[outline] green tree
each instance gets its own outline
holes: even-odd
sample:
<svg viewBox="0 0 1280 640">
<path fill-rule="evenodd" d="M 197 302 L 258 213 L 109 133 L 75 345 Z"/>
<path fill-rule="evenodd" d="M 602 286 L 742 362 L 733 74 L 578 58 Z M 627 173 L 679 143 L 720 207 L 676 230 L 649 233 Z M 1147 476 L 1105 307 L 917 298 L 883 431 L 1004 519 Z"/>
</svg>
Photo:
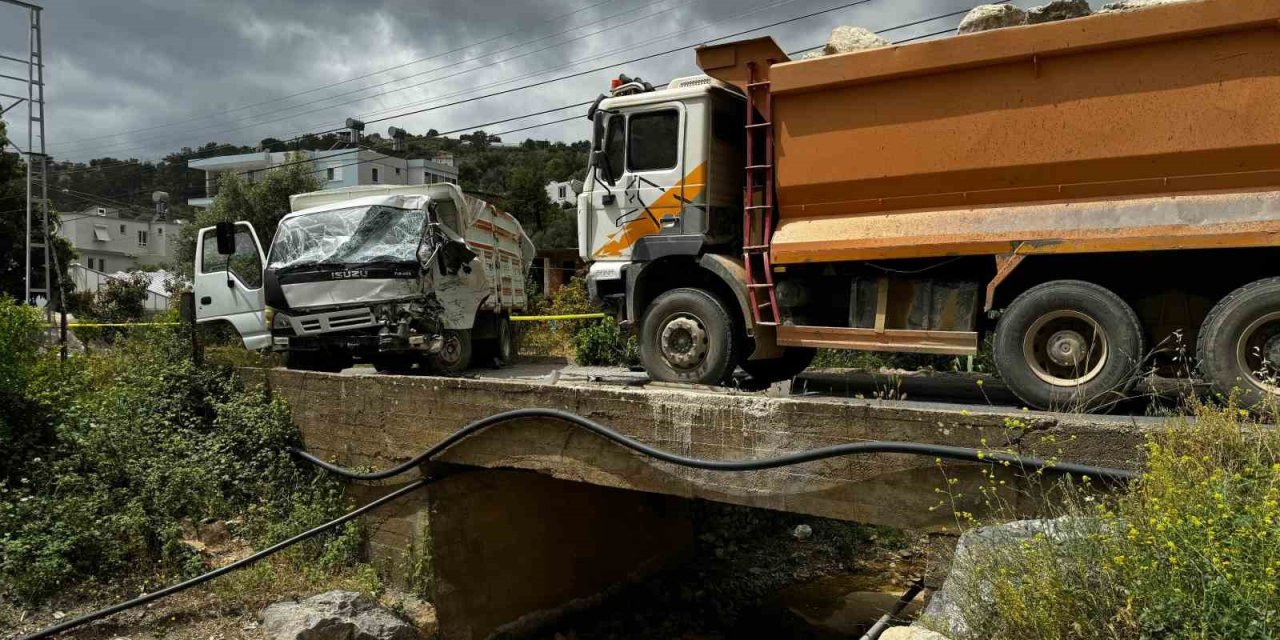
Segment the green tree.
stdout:
<svg viewBox="0 0 1280 640">
<path fill-rule="evenodd" d="M 25 229 L 25 199 L 22 182 L 25 173 L 17 154 L 4 152 L 8 141 L 4 122 L 0 120 L 0 294 L 7 294 L 19 299 L 24 295 L 23 274 L 25 267 L 23 256 L 25 250 L 23 236 Z"/>
<path fill-rule="evenodd" d="M 25 296 L 24 272 L 26 268 L 24 235 L 26 228 L 25 168 L 17 154 L 0 151 L 0 295 L 8 295 L 20 300 Z M 60 280 L 64 289 L 69 291 L 70 284 L 66 269 L 77 254 L 67 241 L 56 236 L 52 243 L 61 272 Z M 56 229 L 59 223 L 59 215 L 55 206 L 50 209 L 50 229 Z M 5 124 L 0 120 L 0 150 L 7 144 Z M 56 288 L 59 276 L 54 274 Z M 58 304 L 55 295 L 54 306 Z"/>
<path fill-rule="evenodd" d="M 209 208 L 197 214 L 193 221 L 183 226 L 177 251 L 178 269 L 183 273 L 191 273 L 194 258 L 196 235 L 199 229 L 225 221 L 249 221 L 254 227 L 262 243 L 269 243 L 275 232 L 281 218 L 290 211 L 289 197 L 293 195 L 317 190 L 320 186 L 309 163 L 298 162 L 292 156 L 286 165 L 267 171 L 262 179 L 251 184 L 235 173 L 228 174 L 222 178 L 217 196 Z"/>
</svg>

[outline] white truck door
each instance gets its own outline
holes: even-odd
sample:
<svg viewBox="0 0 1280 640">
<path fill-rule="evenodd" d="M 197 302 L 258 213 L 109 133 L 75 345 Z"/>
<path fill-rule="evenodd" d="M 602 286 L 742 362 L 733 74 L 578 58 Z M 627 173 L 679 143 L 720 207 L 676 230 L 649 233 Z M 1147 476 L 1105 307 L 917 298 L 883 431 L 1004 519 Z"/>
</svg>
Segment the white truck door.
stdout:
<svg viewBox="0 0 1280 640">
<path fill-rule="evenodd" d="M 197 322 L 229 321 L 239 333 L 247 349 L 257 350 L 269 347 L 271 340 L 265 317 L 265 304 L 262 283 L 265 257 L 253 227 L 249 222 L 235 222 L 235 252 L 229 255 L 218 253 L 217 227 L 203 227 L 198 234 L 194 270 L 194 288 Z"/>
<path fill-rule="evenodd" d="M 598 172 L 611 173 L 614 184 L 593 184 L 591 192 L 590 206 L 598 212 L 592 221 L 594 228 L 588 232 L 592 245 L 591 257 L 596 260 L 629 260 L 634 243 L 644 236 L 659 233 L 664 226 L 678 226 L 684 205 L 694 198 L 685 189 L 683 104 L 668 103 L 610 115 L 603 133 L 603 151 L 594 168 Z M 689 178 L 695 178 L 701 193 L 701 174 Z"/>
</svg>

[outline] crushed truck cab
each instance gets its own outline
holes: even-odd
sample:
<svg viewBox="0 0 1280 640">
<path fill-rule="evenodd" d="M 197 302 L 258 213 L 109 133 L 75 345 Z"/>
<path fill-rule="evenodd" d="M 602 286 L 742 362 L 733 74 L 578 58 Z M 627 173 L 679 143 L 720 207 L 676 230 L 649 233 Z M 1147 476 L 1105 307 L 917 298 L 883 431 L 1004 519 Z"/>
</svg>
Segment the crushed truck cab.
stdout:
<svg viewBox="0 0 1280 640">
<path fill-rule="evenodd" d="M 382 371 L 403 372 L 419 366 L 440 373 L 459 373 L 473 361 L 473 348 L 485 359 L 501 362 L 511 358 L 514 343 L 508 315 L 525 307 L 524 282 L 534 255 L 534 246 L 514 217 L 464 193 L 454 184 L 342 188 L 292 196 L 291 211 L 281 221 L 267 252 L 262 251 L 252 225 L 244 222 L 201 229 L 197 240 L 196 291 L 198 322 L 226 321 L 240 333 L 247 348 L 281 351 L 291 368 L 337 371 L 357 361 L 370 362 Z"/>
</svg>

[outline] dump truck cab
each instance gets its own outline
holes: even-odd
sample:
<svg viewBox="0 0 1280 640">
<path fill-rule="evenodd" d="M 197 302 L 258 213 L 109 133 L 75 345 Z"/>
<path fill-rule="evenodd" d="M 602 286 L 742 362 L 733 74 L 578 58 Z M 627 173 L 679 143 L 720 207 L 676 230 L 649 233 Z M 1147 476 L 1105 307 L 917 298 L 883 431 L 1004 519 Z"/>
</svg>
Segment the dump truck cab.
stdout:
<svg viewBox="0 0 1280 640">
<path fill-rule="evenodd" d="M 439 373 L 458 373 L 472 362 L 473 338 L 486 357 L 508 360 L 514 346 L 507 315 L 524 307 L 523 281 L 533 257 L 533 245 L 514 218 L 448 184 L 330 189 L 291 197 L 292 212 L 281 219 L 268 251 L 263 252 L 254 229 L 247 221 L 202 228 L 198 237 L 195 286 L 198 322 L 227 321 L 241 334 L 246 347 L 281 352 L 291 368 L 335 371 L 362 360 L 388 372 L 405 372 L 419 366 Z"/>
<path fill-rule="evenodd" d="M 713 309 L 714 321 L 700 318 L 664 328 L 670 358 L 686 363 L 690 372 L 704 368 L 731 369 L 739 359 L 779 357 L 768 332 L 760 337 L 746 310 L 747 294 L 741 259 L 743 170 L 745 155 L 745 97 L 738 88 L 707 76 L 682 77 L 656 88 L 641 80 L 621 76 L 588 112 L 593 128 L 591 157 L 582 193 L 578 195 L 579 254 L 590 264 L 587 280 L 592 298 L 615 308 L 623 321 L 638 327 L 657 298 L 676 289 L 697 289 Z M 708 331 L 732 333 L 735 353 L 710 353 L 700 350 Z M 668 370 L 669 377 L 680 378 L 680 371 Z"/>
</svg>

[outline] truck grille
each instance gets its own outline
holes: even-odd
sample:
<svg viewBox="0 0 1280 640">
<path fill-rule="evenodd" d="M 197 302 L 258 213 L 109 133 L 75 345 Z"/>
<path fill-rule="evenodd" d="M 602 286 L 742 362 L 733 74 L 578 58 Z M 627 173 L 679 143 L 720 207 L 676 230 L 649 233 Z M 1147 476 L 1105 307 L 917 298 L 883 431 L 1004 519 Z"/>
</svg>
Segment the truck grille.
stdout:
<svg viewBox="0 0 1280 640">
<path fill-rule="evenodd" d="M 369 309 L 360 309 L 358 310 L 333 312 L 301 317 L 294 317 L 295 326 L 299 334 L 307 334 L 364 327 L 376 324 L 376 320 Z"/>
</svg>

